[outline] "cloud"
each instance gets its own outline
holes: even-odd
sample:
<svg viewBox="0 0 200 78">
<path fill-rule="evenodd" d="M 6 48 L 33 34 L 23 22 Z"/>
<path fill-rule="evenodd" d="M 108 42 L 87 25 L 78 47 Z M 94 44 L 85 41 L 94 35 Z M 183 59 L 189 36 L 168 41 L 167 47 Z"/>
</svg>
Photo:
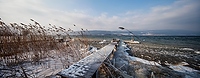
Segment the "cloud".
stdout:
<svg viewBox="0 0 200 78">
<path fill-rule="evenodd" d="M 138 26 L 148 29 L 152 30 L 159 29 L 171 29 L 188 30 L 194 30 L 198 31 L 200 24 L 200 14 L 199 16 L 200 10 L 200 4 L 198 4 L 200 1 L 182 0 L 176 2 L 171 5 L 166 6 L 162 6 L 152 7 L 150 13 L 145 14 L 139 18 L 142 18 L 137 20 L 141 21 L 137 23 Z"/>
<path fill-rule="evenodd" d="M 22 22 L 27 23 L 32 22 L 28 20 L 32 18 L 34 19 L 43 25 L 49 26 L 48 25 L 49 23 L 66 28 L 66 29 L 71 28 L 75 30 L 79 30 L 81 28 L 83 28 L 91 30 L 118 30 L 118 26 L 123 26 L 126 28 L 133 30 L 153 30 L 168 29 L 189 30 L 194 31 L 198 31 L 200 24 L 200 7 L 199 0 L 178 0 L 172 4 L 170 5 L 165 6 L 159 5 L 160 6 L 151 7 L 149 12 L 148 10 L 148 12 L 140 10 L 136 11 L 131 11 L 131 10 L 124 13 L 120 13 L 117 15 L 111 15 L 108 13 L 104 12 L 99 15 L 93 15 L 94 12 L 90 11 L 90 12 L 82 10 L 83 11 L 77 10 L 62 10 L 62 11 L 58 9 L 48 7 L 45 1 L 39 0 L 0 0 L 0 17 L 7 23 L 11 22 L 15 22 L 19 23 Z M 74 28 L 72 24 L 76 24 L 78 28 Z"/>
<path fill-rule="evenodd" d="M 40 24 L 48 26 L 47 25 L 50 23 L 55 25 L 64 27 L 68 29 L 69 28 L 73 28 L 73 25 L 74 23 L 80 25 L 80 26 L 85 25 L 83 24 L 90 21 L 88 19 L 92 18 L 83 12 L 71 11 L 62 11 L 50 8 L 44 5 L 46 4 L 40 0 L 1 0 L 0 3 L 0 16 L 6 23 L 15 22 L 19 23 L 22 22 L 27 24 L 31 22 L 29 19 L 31 19 L 31 18 L 39 22 Z"/>
</svg>

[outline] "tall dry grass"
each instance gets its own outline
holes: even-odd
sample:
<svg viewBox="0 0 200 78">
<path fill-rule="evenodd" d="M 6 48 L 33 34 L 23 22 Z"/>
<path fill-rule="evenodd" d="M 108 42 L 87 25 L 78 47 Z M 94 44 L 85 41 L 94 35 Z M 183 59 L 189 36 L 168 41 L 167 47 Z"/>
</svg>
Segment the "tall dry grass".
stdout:
<svg viewBox="0 0 200 78">
<path fill-rule="evenodd" d="M 84 54 L 79 51 L 79 49 L 88 47 L 88 44 L 86 36 L 84 36 L 84 30 L 82 27 L 80 32 L 77 34 L 82 36 L 76 36 L 74 40 L 72 40 L 72 37 L 68 34 L 71 33 L 77 33 L 75 32 L 69 28 L 69 30 L 64 29 L 64 28 L 49 24 L 48 28 L 47 26 L 42 26 L 36 21 L 32 19 L 30 19 L 32 23 L 27 24 L 21 23 L 13 23 L 7 24 L 1 20 L 0 21 L 0 64 L 3 66 L 8 66 L 6 67 L 13 66 L 17 66 L 23 64 L 27 62 L 30 62 L 34 64 L 39 64 L 40 60 L 46 58 L 50 58 L 55 55 L 51 53 L 50 54 L 51 50 L 57 50 L 59 54 L 63 54 L 63 56 L 59 56 L 58 57 L 62 58 L 61 62 L 62 62 L 64 68 L 68 66 L 69 64 L 69 60 L 68 56 L 72 57 L 74 62 L 79 60 L 85 56 Z M 63 60 L 63 57 L 66 58 Z"/>
</svg>

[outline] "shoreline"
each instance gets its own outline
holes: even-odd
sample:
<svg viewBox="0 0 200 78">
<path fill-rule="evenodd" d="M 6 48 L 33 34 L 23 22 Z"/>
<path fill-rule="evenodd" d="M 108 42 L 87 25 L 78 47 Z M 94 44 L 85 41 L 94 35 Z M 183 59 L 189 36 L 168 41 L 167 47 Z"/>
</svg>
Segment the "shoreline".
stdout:
<svg viewBox="0 0 200 78">
<path fill-rule="evenodd" d="M 154 44 L 140 43 L 142 44 L 128 44 L 130 48 L 131 47 L 132 48 L 132 52 L 129 52 L 130 55 L 141 58 L 151 61 L 154 61 L 160 63 L 162 65 L 167 67 L 169 64 L 176 65 L 180 64 L 181 62 L 185 62 L 189 64 L 184 66 L 187 66 L 197 70 L 200 70 L 199 64 L 200 60 L 200 55 L 194 52 L 196 51 L 188 49 L 184 49 L 186 50 L 177 47 L 171 46 L 162 45 Z"/>
<path fill-rule="evenodd" d="M 184 66 L 190 67 L 197 70 L 200 70 L 199 64 L 200 60 L 200 56 L 198 52 L 200 51 L 196 50 L 195 50 L 191 48 L 184 48 L 179 46 L 173 45 L 167 45 L 159 44 L 148 42 L 142 42 L 139 44 L 128 44 L 128 47 L 131 48 L 131 52 L 127 52 L 129 53 L 129 55 L 133 56 L 147 60 L 152 61 L 154 61 L 164 66 L 168 67 L 169 64 L 173 65 L 177 65 L 183 62 L 185 62 L 189 64 Z M 109 44 L 110 41 L 107 41 L 103 44 L 98 44 L 103 40 L 110 40 L 112 39 L 96 38 L 89 38 L 88 37 L 89 41 L 88 43 L 93 46 L 98 48 L 98 49 L 108 44 Z"/>
</svg>

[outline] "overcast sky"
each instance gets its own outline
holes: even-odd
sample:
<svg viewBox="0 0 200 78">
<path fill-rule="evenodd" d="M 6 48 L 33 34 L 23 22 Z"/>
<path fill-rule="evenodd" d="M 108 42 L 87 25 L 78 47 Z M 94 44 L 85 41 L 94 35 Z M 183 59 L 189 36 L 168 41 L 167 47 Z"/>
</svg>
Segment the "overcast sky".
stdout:
<svg viewBox="0 0 200 78">
<path fill-rule="evenodd" d="M 67 29 L 70 28 L 76 30 L 80 28 L 91 30 L 119 30 L 117 27 L 122 26 L 130 30 L 182 30 L 199 31 L 200 27 L 200 0 L 0 0 L 0 17 L 4 22 L 9 23 L 17 22 L 18 23 L 25 23 L 27 24 L 31 22 L 30 19 L 31 18 L 37 21 L 44 26 L 48 26 L 49 23 L 57 26 L 61 26 Z M 76 23 L 76 28 L 72 25 Z"/>
</svg>

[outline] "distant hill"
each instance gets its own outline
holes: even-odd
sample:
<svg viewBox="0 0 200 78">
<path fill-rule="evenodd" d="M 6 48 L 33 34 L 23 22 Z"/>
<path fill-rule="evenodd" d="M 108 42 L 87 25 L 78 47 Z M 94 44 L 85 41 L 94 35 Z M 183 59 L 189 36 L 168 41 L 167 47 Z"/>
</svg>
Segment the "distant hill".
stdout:
<svg viewBox="0 0 200 78">
<path fill-rule="evenodd" d="M 142 31 L 130 31 L 135 34 L 133 35 L 143 36 L 200 36 L 200 31 L 195 31 L 197 32 L 193 31 L 178 30 L 146 30 Z M 88 32 L 85 34 L 96 35 L 132 35 L 132 34 L 127 31 L 123 30 L 125 31 L 121 30 L 117 31 L 110 31 L 96 30 L 92 30 Z"/>
</svg>

